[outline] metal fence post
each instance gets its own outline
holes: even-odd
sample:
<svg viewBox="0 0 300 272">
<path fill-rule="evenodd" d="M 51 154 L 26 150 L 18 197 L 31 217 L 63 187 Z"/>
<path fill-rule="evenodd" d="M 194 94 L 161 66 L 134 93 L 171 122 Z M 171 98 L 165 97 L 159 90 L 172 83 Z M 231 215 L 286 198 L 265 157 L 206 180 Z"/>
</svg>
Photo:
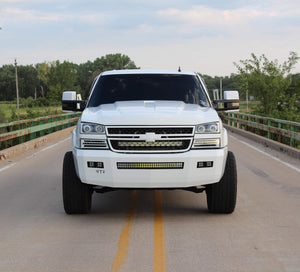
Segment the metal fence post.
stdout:
<svg viewBox="0 0 300 272">
<path fill-rule="evenodd" d="M 268 139 L 271 139 L 271 133 L 268 128 L 268 132 L 267 135 Z M 272 121 L 270 120 L 267 121 L 268 127 L 271 127 L 272 125 Z"/>
<path fill-rule="evenodd" d="M 290 146 L 295 147 L 295 140 L 292 138 L 290 138 Z M 295 126 L 291 125 L 290 129 L 291 129 L 292 132 L 295 132 Z"/>
</svg>

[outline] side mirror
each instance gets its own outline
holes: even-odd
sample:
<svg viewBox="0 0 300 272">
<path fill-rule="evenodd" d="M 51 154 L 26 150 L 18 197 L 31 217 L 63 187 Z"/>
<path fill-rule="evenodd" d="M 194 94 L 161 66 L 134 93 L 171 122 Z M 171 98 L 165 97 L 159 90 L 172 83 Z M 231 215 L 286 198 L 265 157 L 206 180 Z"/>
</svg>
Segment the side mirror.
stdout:
<svg viewBox="0 0 300 272">
<path fill-rule="evenodd" d="M 234 91 L 236 90 L 232 91 L 224 91 L 224 99 L 220 100 L 214 100 L 213 103 L 214 108 L 218 111 L 238 111 L 239 109 L 239 95 L 238 91 Z"/>
<path fill-rule="evenodd" d="M 85 107 L 86 106 L 84 101 L 82 100 L 77 100 L 77 97 L 76 92 L 72 91 L 65 91 L 67 92 L 63 92 L 62 101 L 62 110 L 65 112 L 70 112 L 83 111 Z"/>
</svg>

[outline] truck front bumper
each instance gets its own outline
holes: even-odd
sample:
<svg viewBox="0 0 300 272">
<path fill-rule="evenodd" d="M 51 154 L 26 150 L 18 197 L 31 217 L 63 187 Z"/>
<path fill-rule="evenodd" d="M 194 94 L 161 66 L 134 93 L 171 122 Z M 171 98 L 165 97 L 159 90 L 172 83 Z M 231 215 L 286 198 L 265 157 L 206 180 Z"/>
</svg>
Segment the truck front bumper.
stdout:
<svg viewBox="0 0 300 272">
<path fill-rule="evenodd" d="M 192 150 L 183 153 L 161 154 L 134 154 L 116 153 L 109 150 L 90 150 L 73 148 L 73 155 L 77 174 L 81 181 L 88 184 L 116 188 L 184 188 L 205 185 L 215 183 L 219 181 L 223 175 L 227 156 L 227 147 L 219 149 L 212 149 Z"/>
</svg>

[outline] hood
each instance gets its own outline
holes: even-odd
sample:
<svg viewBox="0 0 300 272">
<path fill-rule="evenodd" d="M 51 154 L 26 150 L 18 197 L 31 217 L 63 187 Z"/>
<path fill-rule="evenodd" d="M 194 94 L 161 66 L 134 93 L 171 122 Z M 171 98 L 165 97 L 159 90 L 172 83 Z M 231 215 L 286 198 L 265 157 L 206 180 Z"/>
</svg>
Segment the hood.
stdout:
<svg viewBox="0 0 300 272">
<path fill-rule="evenodd" d="M 90 122 L 105 125 L 192 125 L 209 122 L 218 121 L 219 117 L 214 109 L 209 107 L 200 107 L 199 105 L 191 104 L 185 104 L 184 102 L 176 101 L 123 101 L 121 102 L 117 102 L 113 104 L 106 104 L 96 107 L 91 107 L 84 110 L 81 117 L 81 122 Z"/>
</svg>

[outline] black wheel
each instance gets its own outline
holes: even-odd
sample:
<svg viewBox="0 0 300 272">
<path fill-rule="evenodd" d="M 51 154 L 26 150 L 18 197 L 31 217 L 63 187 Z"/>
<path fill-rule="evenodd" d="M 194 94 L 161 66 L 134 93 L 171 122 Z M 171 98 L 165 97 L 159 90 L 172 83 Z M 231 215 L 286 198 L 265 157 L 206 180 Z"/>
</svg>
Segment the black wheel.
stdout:
<svg viewBox="0 0 300 272">
<path fill-rule="evenodd" d="M 228 151 L 228 154 L 224 174 L 219 183 L 212 184 L 207 186 L 206 190 L 208 210 L 212 213 L 232 213 L 234 210 L 236 205 L 237 187 L 237 176 L 236 163 L 234 155 L 232 152 Z"/>
<path fill-rule="evenodd" d="M 62 183 L 63 181 L 63 197 L 64 209 L 67 214 L 85 214 L 90 212 L 91 208 L 91 199 L 93 191 L 92 187 L 88 185 L 81 182 L 76 173 L 72 152 L 67 152 L 64 157 Z"/>
</svg>

